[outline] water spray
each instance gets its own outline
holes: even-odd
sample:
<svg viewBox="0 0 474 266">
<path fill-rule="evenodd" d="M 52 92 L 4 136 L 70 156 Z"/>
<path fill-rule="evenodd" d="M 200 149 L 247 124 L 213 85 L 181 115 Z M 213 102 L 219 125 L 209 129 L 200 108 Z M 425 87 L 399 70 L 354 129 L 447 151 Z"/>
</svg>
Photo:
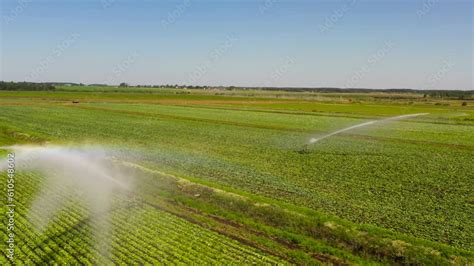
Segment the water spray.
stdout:
<svg viewBox="0 0 474 266">
<path fill-rule="evenodd" d="M 39 232 L 43 232 L 52 220 L 71 198 L 79 198 L 89 209 L 91 222 L 95 225 L 94 234 L 96 249 L 102 254 L 108 254 L 110 245 L 108 235 L 110 231 L 107 214 L 111 208 L 112 198 L 119 192 L 132 193 L 130 173 L 111 159 L 117 152 L 99 147 L 73 147 L 51 146 L 7 146 L 0 149 L 15 151 L 16 164 L 19 171 L 32 171 L 41 173 L 45 177 L 38 194 L 34 197 L 29 209 L 28 217 Z M 7 165 L 6 161 L 0 161 L 0 171 L 6 170 Z"/>
<path fill-rule="evenodd" d="M 309 140 L 298 153 L 304 154 L 309 153 L 309 146 L 315 143 L 330 137 L 349 131 L 359 128 L 368 126 L 380 123 L 393 121 L 420 116 L 426 115 L 429 113 L 418 113 L 416 114 L 412 114 L 396 116 L 378 120 L 374 120 L 355 125 L 332 132 L 322 136 L 316 138 L 314 137 Z"/>
</svg>

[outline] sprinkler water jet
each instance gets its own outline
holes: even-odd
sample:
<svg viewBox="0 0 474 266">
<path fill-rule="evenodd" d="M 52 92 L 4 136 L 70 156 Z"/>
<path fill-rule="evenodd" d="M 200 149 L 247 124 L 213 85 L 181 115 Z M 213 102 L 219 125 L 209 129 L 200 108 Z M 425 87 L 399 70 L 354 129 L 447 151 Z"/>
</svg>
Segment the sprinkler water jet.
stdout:
<svg viewBox="0 0 474 266">
<path fill-rule="evenodd" d="M 313 137 L 309 139 L 308 143 L 304 144 L 304 146 L 300 149 L 297 152 L 301 154 L 306 154 L 310 153 L 309 148 L 312 145 L 327 138 L 349 131 L 354 130 L 358 128 L 365 127 L 380 123 L 393 121 L 420 116 L 426 115 L 429 113 L 415 113 L 417 114 L 412 114 L 396 116 L 378 120 L 374 120 L 365 122 L 344 128 L 327 134 L 319 137 Z"/>
</svg>

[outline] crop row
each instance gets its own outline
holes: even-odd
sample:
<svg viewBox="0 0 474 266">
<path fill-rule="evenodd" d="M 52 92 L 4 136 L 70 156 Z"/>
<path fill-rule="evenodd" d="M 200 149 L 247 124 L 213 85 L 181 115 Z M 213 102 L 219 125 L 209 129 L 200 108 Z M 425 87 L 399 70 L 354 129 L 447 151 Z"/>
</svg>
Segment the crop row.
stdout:
<svg viewBox="0 0 474 266">
<path fill-rule="evenodd" d="M 472 248 L 473 228 L 469 218 L 469 200 L 465 196 L 470 190 L 474 168 L 470 167 L 474 150 L 473 126 L 449 124 L 435 116 L 426 119 L 385 123 L 380 126 L 358 130 L 347 134 L 326 139 L 304 150 L 303 146 L 313 134 L 320 134 L 362 122 L 367 120 L 335 116 L 299 115 L 169 106 L 114 104 L 93 104 L 93 106 L 113 110 L 106 111 L 54 106 L 0 107 L 2 114 L 1 123 L 21 125 L 24 131 L 45 135 L 54 140 L 79 141 L 84 140 L 113 145 L 140 152 L 146 162 L 164 171 L 190 177 L 318 210 L 358 223 L 368 223 L 466 249 Z M 272 130 L 277 125 L 283 125 L 292 131 Z M 172 119 L 172 114 L 189 119 Z M 240 126 L 241 121 L 255 126 Z M 376 110 L 374 106 L 359 106 L 365 108 Z M 298 131 L 299 126 L 307 132 Z"/>
<path fill-rule="evenodd" d="M 64 199 L 64 206 L 56 212 L 41 232 L 34 222 L 47 218 L 42 214 L 31 210 L 35 195 L 34 191 L 39 192 L 38 187 L 44 186 L 42 176 L 36 173 L 22 173 L 17 176 L 18 192 L 18 202 L 16 208 L 17 214 L 15 218 L 16 230 L 16 251 L 15 256 L 17 263 L 26 265 L 47 263 L 74 264 L 109 263 L 108 262 L 132 264 L 137 263 L 154 264 L 169 263 L 188 264 L 197 263 L 201 264 L 234 263 L 278 263 L 278 259 L 270 257 L 253 248 L 245 246 L 233 240 L 188 222 L 170 214 L 145 205 L 141 206 L 130 205 L 129 201 L 126 197 L 118 196 L 112 200 L 115 205 L 107 212 L 89 216 L 87 206 L 81 203 L 80 198 Z M 45 194 L 49 196 L 59 189 L 69 189 L 61 184 L 46 188 Z M 57 208 L 55 200 L 43 200 L 41 208 L 52 209 Z M 1 264 L 6 263 L 6 258 L 3 250 L 0 259 Z M 6 236 L 6 228 L 1 228 L 2 235 Z M 109 220 L 110 224 L 103 223 L 105 219 Z"/>
</svg>

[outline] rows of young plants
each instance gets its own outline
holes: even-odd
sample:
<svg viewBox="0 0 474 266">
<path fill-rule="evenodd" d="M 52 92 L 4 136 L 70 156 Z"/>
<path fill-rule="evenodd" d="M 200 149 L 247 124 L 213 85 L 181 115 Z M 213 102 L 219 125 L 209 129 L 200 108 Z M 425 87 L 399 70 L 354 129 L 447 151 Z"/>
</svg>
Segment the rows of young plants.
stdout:
<svg viewBox="0 0 474 266">
<path fill-rule="evenodd" d="M 288 114 L 182 107 L 99 104 L 86 105 L 113 110 L 86 109 L 53 105 L 46 106 L 0 106 L 1 113 L 0 124 L 15 124 L 27 133 L 33 132 L 57 142 L 90 142 L 122 147 L 139 152 L 142 161 L 169 172 L 312 208 L 360 223 L 370 223 L 405 233 L 471 250 L 474 226 L 469 216 L 471 206 L 469 196 L 474 174 L 472 166 L 473 148 L 472 125 L 458 125 L 432 122 L 437 117 L 415 119 L 385 124 L 381 127 L 358 131 L 328 139 L 313 146 L 303 149 L 314 130 L 316 136 L 332 130 L 367 121 L 368 117 L 361 119 L 336 116 L 320 116 L 297 114 Z M 375 115 L 377 107 L 360 105 L 362 109 Z M 395 107 L 391 106 L 390 112 L 396 114 L 405 112 Z M 277 127 L 281 123 L 286 130 Z"/>
<path fill-rule="evenodd" d="M 37 173 L 22 173 L 17 175 L 16 184 L 15 231 L 15 265 L 48 264 L 57 263 L 62 265 L 77 264 L 134 264 L 141 263 L 154 264 L 189 264 L 193 263 L 212 264 L 232 263 L 239 264 L 278 264 L 285 263 L 281 259 L 267 255 L 263 252 L 211 231 L 200 227 L 170 214 L 147 205 L 137 204 L 125 195 L 117 195 L 113 200 L 113 206 L 105 213 L 92 215 L 80 197 L 68 198 L 56 197 L 52 195 L 58 188 L 44 186 L 43 177 Z M 47 199 L 41 203 L 41 210 L 31 208 L 40 189 L 47 189 L 43 192 Z M 56 210 L 58 199 L 64 206 L 51 216 L 42 213 L 47 209 Z M 0 265 L 12 264 L 6 256 L 6 249 L 1 250 Z M 6 226 L 1 227 L 2 240 L 5 244 L 7 234 Z M 71 189 L 57 184 L 61 190 L 71 191 Z M 105 227 L 101 224 L 106 219 L 111 223 Z M 38 223 L 46 223 L 44 228 L 38 228 Z M 2 212 L 7 212 L 2 205 Z M 101 233 L 97 230 L 106 230 Z"/>
</svg>

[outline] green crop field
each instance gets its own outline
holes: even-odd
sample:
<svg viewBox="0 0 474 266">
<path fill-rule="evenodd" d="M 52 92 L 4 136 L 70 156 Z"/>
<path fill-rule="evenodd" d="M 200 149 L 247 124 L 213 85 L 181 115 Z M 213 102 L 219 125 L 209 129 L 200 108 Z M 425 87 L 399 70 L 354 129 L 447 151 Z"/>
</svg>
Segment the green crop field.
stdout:
<svg viewBox="0 0 474 266">
<path fill-rule="evenodd" d="M 474 263 L 474 166 L 474 105 L 471 100 L 464 107 L 459 100 L 428 99 L 416 94 L 364 94 L 240 91 L 213 91 L 147 88 L 135 89 L 83 87 L 72 86 L 46 92 L 26 92 L 0 91 L 0 146 L 19 145 L 56 145 L 69 146 L 98 145 L 121 152 L 120 164 L 134 172 L 134 193 L 116 193 L 110 210 L 109 255 L 104 255 L 94 244 L 94 224 L 79 198 L 72 198 L 42 232 L 35 230 L 28 213 L 34 196 L 46 182 L 40 173 L 18 170 L 16 182 L 17 217 L 16 256 L 26 265 L 33 263 L 84 264 L 104 263 L 251 264 L 453 264 L 466 265 Z M 377 123 L 335 135 L 310 145 L 308 140 L 354 125 L 390 117 L 417 113 L 428 113 L 422 116 Z M 6 247 L 1 249 L 0 264 L 7 263 Z M 1 238 L 9 238 L 4 227 Z"/>
<path fill-rule="evenodd" d="M 17 220 L 21 243 L 16 258 L 26 265 L 31 264 L 47 264 L 52 261 L 61 264 L 124 263 L 128 264 L 139 263 L 190 263 L 211 264 L 228 262 L 233 263 L 256 263 L 260 262 L 275 264 L 283 261 L 264 254 L 256 249 L 243 245 L 236 241 L 191 223 L 183 219 L 163 211 L 156 206 L 148 205 L 128 199 L 117 199 L 115 204 L 118 208 L 114 209 L 111 219 L 114 228 L 109 237 L 113 242 L 112 246 L 113 250 L 110 257 L 101 257 L 91 238 L 91 228 L 86 225 L 90 218 L 78 199 L 72 200 L 65 211 L 60 213 L 42 234 L 33 231 L 34 225 L 27 217 L 27 207 L 30 203 L 28 195 L 34 194 L 36 188 L 42 183 L 42 179 L 39 175 L 21 174 L 17 181 L 24 184 L 19 186 L 18 194 L 22 201 L 17 210 L 20 215 Z"/>
</svg>

